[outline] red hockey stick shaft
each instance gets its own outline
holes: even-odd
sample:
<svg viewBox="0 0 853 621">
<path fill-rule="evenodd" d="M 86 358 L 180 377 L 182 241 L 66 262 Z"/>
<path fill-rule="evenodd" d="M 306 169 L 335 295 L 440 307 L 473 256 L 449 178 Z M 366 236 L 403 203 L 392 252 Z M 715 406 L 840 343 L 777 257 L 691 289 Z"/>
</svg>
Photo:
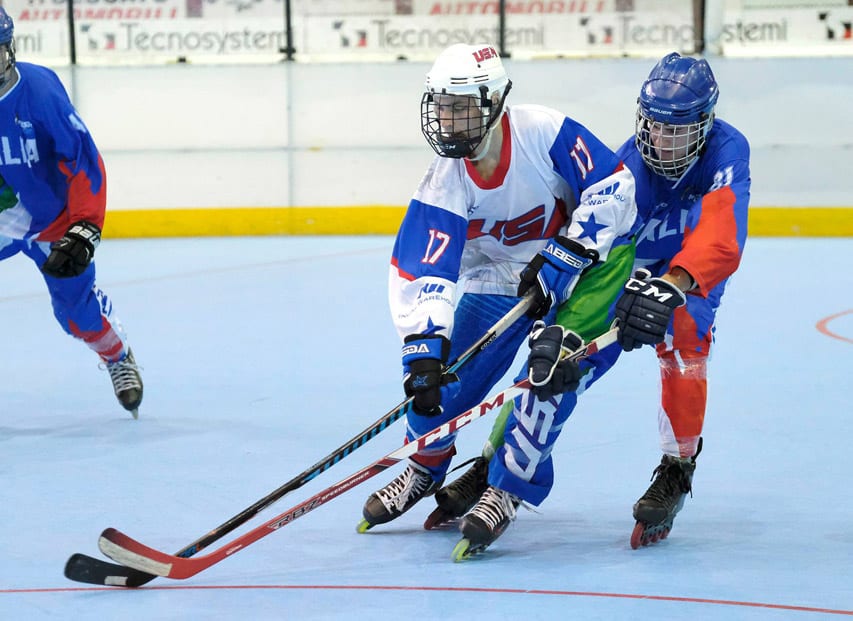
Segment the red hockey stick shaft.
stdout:
<svg viewBox="0 0 853 621">
<path fill-rule="evenodd" d="M 502 406 L 530 387 L 528 380 L 522 380 L 417 439 L 402 446 L 384 457 L 235 539 L 231 542 L 207 554 L 185 558 L 162 552 L 149 547 L 113 528 L 105 529 L 99 539 L 99 548 L 105 555 L 129 567 L 155 575 L 176 579 L 185 579 L 193 576 L 217 563 L 358 485 L 420 451 L 427 446 L 455 432 L 491 411 Z M 572 354 L 571 359 L 579 360 L 595 353 L 616 341 L 617 329 L 612 329 Z"/>
</svg>

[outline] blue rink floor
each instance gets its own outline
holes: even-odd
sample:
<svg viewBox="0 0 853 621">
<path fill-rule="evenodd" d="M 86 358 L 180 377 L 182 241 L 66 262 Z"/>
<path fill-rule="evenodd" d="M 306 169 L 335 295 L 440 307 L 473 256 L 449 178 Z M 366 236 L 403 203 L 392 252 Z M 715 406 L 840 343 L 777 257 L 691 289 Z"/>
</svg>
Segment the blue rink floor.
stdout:
<svg viewBox="0 0 853 621">
<path fill-rule="evenodd" d="M 393 239 L 384 237 L 172 239 L 168 240 L 106 240 L 98 250 L 99 285 L 110 295 L 144 371 L 145 397 L 137 422 L 119 407 L 93 353 L 60 332 L 39 275 L 23 255 L 0 263 L 0 309 L 5 335 L 0 363 L 0 620 L 67 620 L 394 619 L 569 619 L 814 620 L 853 616 L 853 493 L 850 482 L 853 417 L 850 396 L 853 344 L 853 239 L 752 239 L 720 310 L 702 455 L 696 473 L 693 492 L 667 541 L 636 551 L 630 549 L 631 508 L 660 459 L 657 437 L 658 371 L 651 349 L 631 353 L 585 396 L 554 451 L 558 483 L 537 512 L 520 511 L 518 519 L 486 555 L 464 563 L 450 562 L 456 531 L 426 532 L 420 525 L 434 503 L 429 499 L 393 523 L 359 536 L 355 531 L 365 497 L 403 469 L 385 472 L 188 580 L 158 579 L 135 591 L 69 582 L 63 575 L 64 562 L 74 551 L 100 557 L 96 541 L 103 528 L 113 526 L 158 549 L 173 553 L 246 508 L 369 426 L 401 401 L 399 346 L 386 304 L 387 266 Z M 404 427 L 400 421 L 315 480 L 289 495 L 236 532 L 243 533 L 398 447 Z M 491 427 L 492 415 L 462 430 L 457 461 L 476 455 Z"/>
</svg>

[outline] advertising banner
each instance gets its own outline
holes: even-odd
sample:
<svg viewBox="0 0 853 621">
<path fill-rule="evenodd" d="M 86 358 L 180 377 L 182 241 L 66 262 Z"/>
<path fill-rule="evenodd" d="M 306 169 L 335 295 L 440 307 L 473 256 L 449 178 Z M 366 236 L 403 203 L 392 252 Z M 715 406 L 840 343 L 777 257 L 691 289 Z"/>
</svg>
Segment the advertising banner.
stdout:
<svg viewBox="0 0 853 621">
<path fill-rule="evenodd" d="M 853 7 L 833 7 L 828 9 L 804 8 L 747 10 L 726 12 L 719 43 L 722 54 L 730 56 L 804 56 L 827 55 L 853 55 Z"/>
<path fill-rule="evenodd" d="M 82 8 L 75 20 L 77 60 L 81 63 L 219 62 L 280 61 L 287 41 L 282 20 L 252 16 L 186 18 L 186 6 L 178 6 L 177 0 L 161 0 L 149 6 L 142 4 L 124 9 Z M 312 61 L 429 60 L 450 44 L 460 43 L 499 45 L 499 19 L 494 15 L 434 16 L 412 14 L 380 16 L 293 16 L 293 41 L 297 60 Z M 622 12 L 587 15 L 512 14 L 506 20 L 503 40 L 505 49 L 514 57 L 655 55 L 673 49 L 688 53 L 695 48 L 690 10 L 659 12 Z M 68 53 L 68 24 L 62 11 L 25 9 L 15 19 L 19 50 L 32 60 L 61 58 Z"/>
<path fill-rule="evenodd" d="M 590 16 L 515 14 L 506 18 L 504 37 L 504 48 L 514 57 L 593 56 L 656 55 L 662 50 L 694 51 L 694 40 L 691 11 L 684 10 L 658 13 L 613 13 Z M 306 17 L 296 42 L 299 52 L 319 61 L 324 56 L 359 58 L 393 57 L 423 60 L 432 58 L 445 47 L 454 43 L 485 44 L 498 45 L 499 36 L 497 16 L 473 16 L 433 17 L 414 15 L 410 17 L 356 17 L 335 19 L 322 17 Z"/>
<path fill-rule="evenodd" d="M 292 0 L 292 43 L 297 61 L 431 60 L 444 47 L 459 42 L 500 46 L 514 58 L 656 56 L 669 51 L 693 54 L 701 45 L 702 33 L 695 33 L 693 2 L 637 0 L 507 0 L 503 36 L 499 30 L 499 2 L 491 0 L 349 0 Z M 185 62 L 275 62 L 283 59 L 287 43 L 283 0 L 78 0 L 74 5 L 76 57 L 81 64 L 108 64 Z M 853 55 L 853 7 L 835 6 L 827 9 L 793 8 L 727 10 L 720 21 L 718 47 L 725 56 Z M 18 57 L 48 64 L 68 64 L 70 56 L 70 39 L 65 0 L 4 0 L 4 6 L 15 21 Z"/>
</svg>

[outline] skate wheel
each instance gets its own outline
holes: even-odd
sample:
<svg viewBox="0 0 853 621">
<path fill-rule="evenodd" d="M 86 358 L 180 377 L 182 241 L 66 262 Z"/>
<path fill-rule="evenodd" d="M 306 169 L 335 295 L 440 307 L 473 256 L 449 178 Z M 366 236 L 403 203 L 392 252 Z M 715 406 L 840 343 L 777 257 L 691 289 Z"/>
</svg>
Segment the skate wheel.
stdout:
<svg viewBox="0 0 853 621">
<path fill-rule="evenodd" d="M 637 522 L 633 530 L 631 535 L 630 542 L 631 548 L 635 550 L 644 545 L 643 538 L 645 531 L 645 526 L 642 522 Z"/>
<path fill-rule="evenodd" d="M 455 516 L 445 511 L 440 507 L 438 507 L 432 511 L 426 519 L 424 523 L 424 529 L 431 530 L 447 526 L 455 520 Z"/>
<path fill-rule="evenodd" d="M 363 519 L 357 524 L 356 531 L 360 534 L 367 532 L 372 526 L 367 520 Z"/>
<path fill-rule="evenodd" d="M 468 559 L 470 556 L 469 548 L 470 550 L 470 541 L 466 538 L 462 538 L 456 545 L 453 550 L 451 557 L 454 562 L 459 562 Z"/>
</svg>

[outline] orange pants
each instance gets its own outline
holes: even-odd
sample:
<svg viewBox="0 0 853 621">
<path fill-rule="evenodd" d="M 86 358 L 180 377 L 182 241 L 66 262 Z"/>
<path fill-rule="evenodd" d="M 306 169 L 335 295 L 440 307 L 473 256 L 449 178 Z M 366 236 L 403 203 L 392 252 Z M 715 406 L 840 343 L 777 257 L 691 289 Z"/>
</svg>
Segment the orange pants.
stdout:
<svg viewBox="0 0 853 621">
<path fill-rule="evenodd" d="M 698 333 L 697 325 L 684 306 L 675 310 L 671 327 L 672 332 L 656 349 L 660 365 L 661 381 L 661 405 L 658 418 L 661 448 L 664 453 L 672 456 L 691 457 L 695 455 L 703 427 L 707 398 L 707 364 L 713 339 L 713 326 L 703 335 Z"/>
</svg>

